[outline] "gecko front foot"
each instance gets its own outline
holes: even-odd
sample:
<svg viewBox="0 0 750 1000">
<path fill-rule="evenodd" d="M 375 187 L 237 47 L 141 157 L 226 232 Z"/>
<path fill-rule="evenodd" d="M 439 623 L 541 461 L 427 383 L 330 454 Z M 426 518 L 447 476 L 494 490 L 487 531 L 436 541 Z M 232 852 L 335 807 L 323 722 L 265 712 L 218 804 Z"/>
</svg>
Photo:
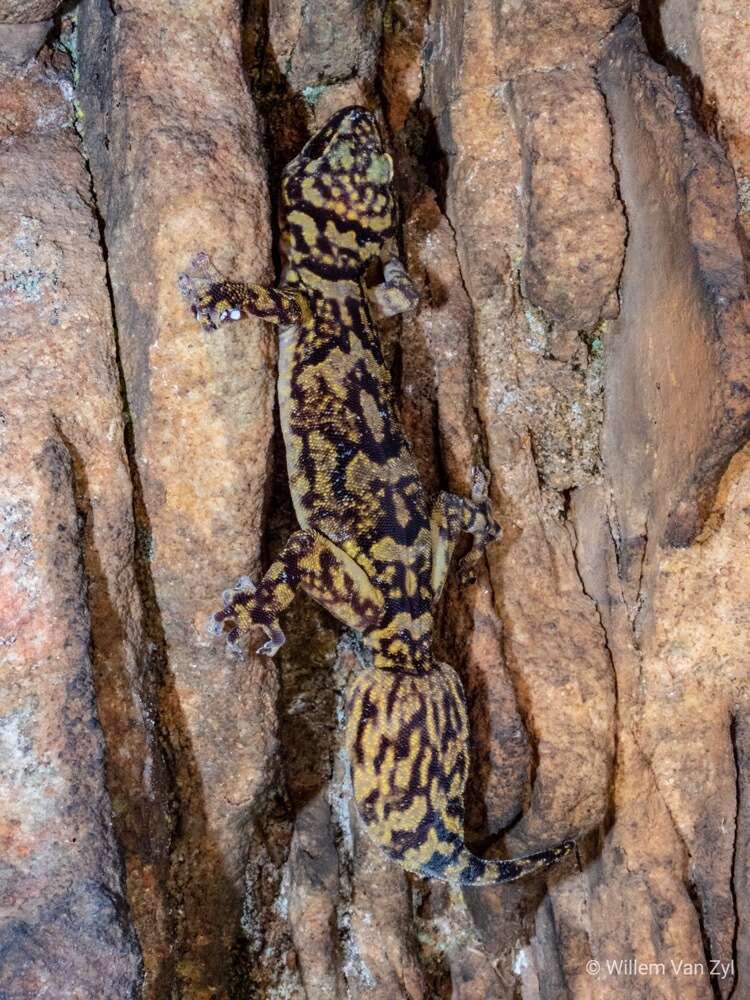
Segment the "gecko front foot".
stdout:
<svg viewBox="0 0 750 1000">
<path fill-rule="evenodd" d="M 486 546 L 501 535 L 501 527 L 493 517 L 488 493 L 490 478 L 490 470 L 478 465 L 472 469 L 471 503 L 465 503 L 462 528 L 474 536 L 474 541 L 470 552 L 459 562 L 458 569 L 459 583 L 463 586 L 476 583 L 475 567 Z"/>
<path fill-rule="evenodd" d="M 215 331 L 220 323 L 239 320 L 243 316 L 239 297 L 232 294 L 233 286 L 213 265 L 205 252 L 201 252 L 193 258 L 187 271 L 180 275 L 179 282 L 180 291 L 190 305 L 193 314 L 206 332 Z"/>
<path fill-rule="evenodd" d="M 401 261 L 397 258 L 393 258 L 384 265 L 384 282 L 368 290 L 368 295 L 371 301 L 375 304 L 380 315 L 385 318 L 390 317 L 413 310 L 418 306 L 420 297 L 418 291 L 411 281 Z"/>
</svg>

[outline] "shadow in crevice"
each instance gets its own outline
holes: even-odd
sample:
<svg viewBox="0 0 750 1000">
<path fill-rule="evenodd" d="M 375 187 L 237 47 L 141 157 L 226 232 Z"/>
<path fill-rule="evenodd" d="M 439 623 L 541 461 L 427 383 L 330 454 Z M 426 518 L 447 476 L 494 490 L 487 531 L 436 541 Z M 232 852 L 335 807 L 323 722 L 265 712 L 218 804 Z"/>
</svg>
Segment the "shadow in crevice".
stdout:
<svg viewBox="0 0 750 1000">
<path fill-rule="evenodd" d="M 220 851 L 209 834 L 198 767 L 190 747 L 188 732 L 168 663 L 164 632 L 148 562 L 150 529 L 137 469 L 129 450 L 136 528 L 135 561 L 137 584 L 143 610 L 143 635 L 129 659 L 126 649 L 137 633 L 122 620 L 117 598 L 110 591 L 112 565 L 106 569 L 93 532 L 97 508 L 92 504 L 86 459 L 73 440 L 77 428 L 57 423 L 57 432 L 71 459 L 76 503 L 83 541 L 83 557 L 91 624 L 92 668 L 98 711 L 106 747 L 106 783 L 113 806 L 114 832 L 124 860 L 130 917 L 143 951 L 146 973 L 144 996 L 154 998 L 170 995 L 179 979 L 178 967 L 186 946 L 186 935 L 198 936 L 203 922 L 202 979 L 216 987 L 226 981 L 228 960 L 239 944 L 221 947 L 205 930 L 211 928 L 221 933 L 221 914 L 233 906 L 239 916 L 242 900 L 235 881 L 230 878 Z M 186 861 L 201 860 L 188 870 Z"/>
<path fill-rule="evenodd" d="M 295 91 L 282 71 L 270 41 L 269 22 L 269 0 L 260 0 L 256 3 L 245 0 L 243 12 L 242 49 L 246 83 L 262 123 L 265 141 L 264 146 L 269 158 L 267 166 L 273 217 L 273 253 L 275 274 L 280 275 L 282 264 L 279 246 L 280 228 L 280 186 L 282 170 L 287 163 L 294 158 L 310 136 L 312 111 L 301 95 Z"/>
<path fill-rule="evenodd" d="M 170 796 L 171 779 L 166 767 L 158 733 L 152 723 L 155 695 L 150 670 L 143 667 L 148 660 L 145 641 L 138 642 L 138 621 L 124 622 L 122 615 L 137 610 L 128 606 L 128 568 L 117 564 L 115 547 L 101 556 L 94 522 L 98 515 L 92 496 L 85 456 L 74 442 L 79 430 L 74 423 L 57 418 L 55 424 L 60 439 L 70 458 L 76 507 L 81 535 L 90 624 L 92 673 L 99 717 L 106 747 L 106 783 L 113 810 L 114 833 L 123 859 L 130 914 L 155 991 L 166 988 L 174 973 L 165 960 L 173 936 L 167 894 L 171 829 L 164 822 L 164 810 Z M 122 593 L 113 594 L 111 588 L 122 582 Z M 143 781 L 146 768 L 149 772 L 148 784 Z M 150 896 L 149 906 L 141 905 Z"/>
<path fill-rule="evenodd" d="M 662 16 L 662 8 L 666 0 L 640 0 L 638 14 L 647 49 L 652 59 L 664 67 L 669 74 L 678 78 L 688 96 L 695 119 L 705 132 L 715 138 L 720 138 L 718 112 L 713 100 L 706 94 L 703 81 L 691 66 L 670 48 L 665 37 Z M 685 23 L 690 35 L 694 37 L 696 25 Z M 684 13 L 686 23 L 690 17 L 690 13 Z"/>
</svg>

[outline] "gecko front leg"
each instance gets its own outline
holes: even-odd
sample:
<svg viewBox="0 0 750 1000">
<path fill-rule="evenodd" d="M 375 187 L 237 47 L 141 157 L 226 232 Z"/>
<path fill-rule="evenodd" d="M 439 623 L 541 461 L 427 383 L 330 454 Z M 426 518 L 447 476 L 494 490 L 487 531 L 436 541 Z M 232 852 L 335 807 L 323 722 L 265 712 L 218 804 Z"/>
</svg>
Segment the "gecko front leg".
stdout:
<svg viewBox="0 0 750 1000">
<path fill-rule="evenodd" d="M 481 467 L 474 467 L 472 478 L 471 500 L 445 492 L 440 493 L 435 501 L 431 516 L 431 525 L 433 560 L 431 581 L 434 601 L 438 600 L 446 579 L 450 562 L 457 541 L 462 531 L 473 535 L 473 546 L 459 564 L 459 579 L 462 584 L 474 582 L 474 566 L 482 554 L 487 544 L 499 536 L 501 528 L 493 517 L 488 495 L 489 472 Z"/>
<path fill-rule="evenodd" d="M 384 282 L 368 290 L 368 296 L 375 305 L 380 315 L 384 317 L 390 317 L 415 309 L 419 302 L 419 293 L 409 277 L 402 262 L 397 258 L 391 258 L 384 266 Z"/>
<path fill-rule="evenodd" d="M 306 298 L 300 291 L 254 284 L 250 285 L 228 280 L 213 266 L 207 254 L 201 252 L 192 260 L 188 271 L 180 275 L 179 284 L 181 292 L 190 304 L 193 313 L 206 331 L 215 330 L 219 324 L 240 320 L 244 316 L 255 316 L 279 324 L 301 324 L 310 310 Z"/>
</svg>

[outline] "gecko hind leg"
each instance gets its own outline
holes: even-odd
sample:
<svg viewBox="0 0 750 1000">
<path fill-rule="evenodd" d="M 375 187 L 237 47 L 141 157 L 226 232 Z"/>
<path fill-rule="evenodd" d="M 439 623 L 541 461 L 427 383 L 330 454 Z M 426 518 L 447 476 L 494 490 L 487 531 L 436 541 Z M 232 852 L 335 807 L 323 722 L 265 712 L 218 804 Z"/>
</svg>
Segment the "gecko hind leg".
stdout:
<svg viewBox="0 0 750 1000">
<path fill-rule="evenodd" d="M 431 527 L 433 558 L 432 585 L 434 600 L 438 600 L 446 579 L 451 558 L 460 534 L 465 531 L 473 536 L 473 545 L 461 561 L 458 568 L 460 582 L 465 585 L 475 580 L 474 567 L 488 544 L 499 536 L 501 528 L 493 516 L 488 495 L 489 471 L 478 465 L 473 469 L 471 496 L 470 500 L 443 491 L 436 497 L 431 516 Z"/>
<path fill-rule="evenodd" d="M 208 630 L 214 634 L 225 634 L 230 648 L 237 651 L 240 637 L 255 626 L 263 629 L 269 639 L 256 652 L 272 657 L 286 640 L 279 622 L 280 615 L 291 604 L 297 590 L 301 588 L 347 625 L 360 631 L 377 622 L 382 612 L 383 598 L 360 567 L 344 552 L 315 530 L 298 530 L 290 536 L 281 554 L 272 564 L 257 587 L 246 577 L 240 579 L 233 590 L 224 591 L 224 607 L 213 615 Z"/>
</svg>

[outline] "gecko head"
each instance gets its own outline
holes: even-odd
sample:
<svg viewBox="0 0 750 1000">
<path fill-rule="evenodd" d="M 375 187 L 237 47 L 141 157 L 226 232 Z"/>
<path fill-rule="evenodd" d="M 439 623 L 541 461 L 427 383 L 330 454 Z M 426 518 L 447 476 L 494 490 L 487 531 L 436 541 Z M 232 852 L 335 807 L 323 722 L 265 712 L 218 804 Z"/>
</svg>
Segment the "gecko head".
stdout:
<svg viewBox="0 0 750 1000">
<path fill-rule="evenodd" d="M 383 245 L 395 232 L 395 209 L 390 185 L 393 175 L 393 161 L 384 148 L 374 116 L 364 108 L 353 106 L 337 111 L 285 169 L 282 182 L 286 242 L 283 249 L 291 267 L 330 281 L 359 275 L 369 260 L 378 255 Z"/>
</svg>

